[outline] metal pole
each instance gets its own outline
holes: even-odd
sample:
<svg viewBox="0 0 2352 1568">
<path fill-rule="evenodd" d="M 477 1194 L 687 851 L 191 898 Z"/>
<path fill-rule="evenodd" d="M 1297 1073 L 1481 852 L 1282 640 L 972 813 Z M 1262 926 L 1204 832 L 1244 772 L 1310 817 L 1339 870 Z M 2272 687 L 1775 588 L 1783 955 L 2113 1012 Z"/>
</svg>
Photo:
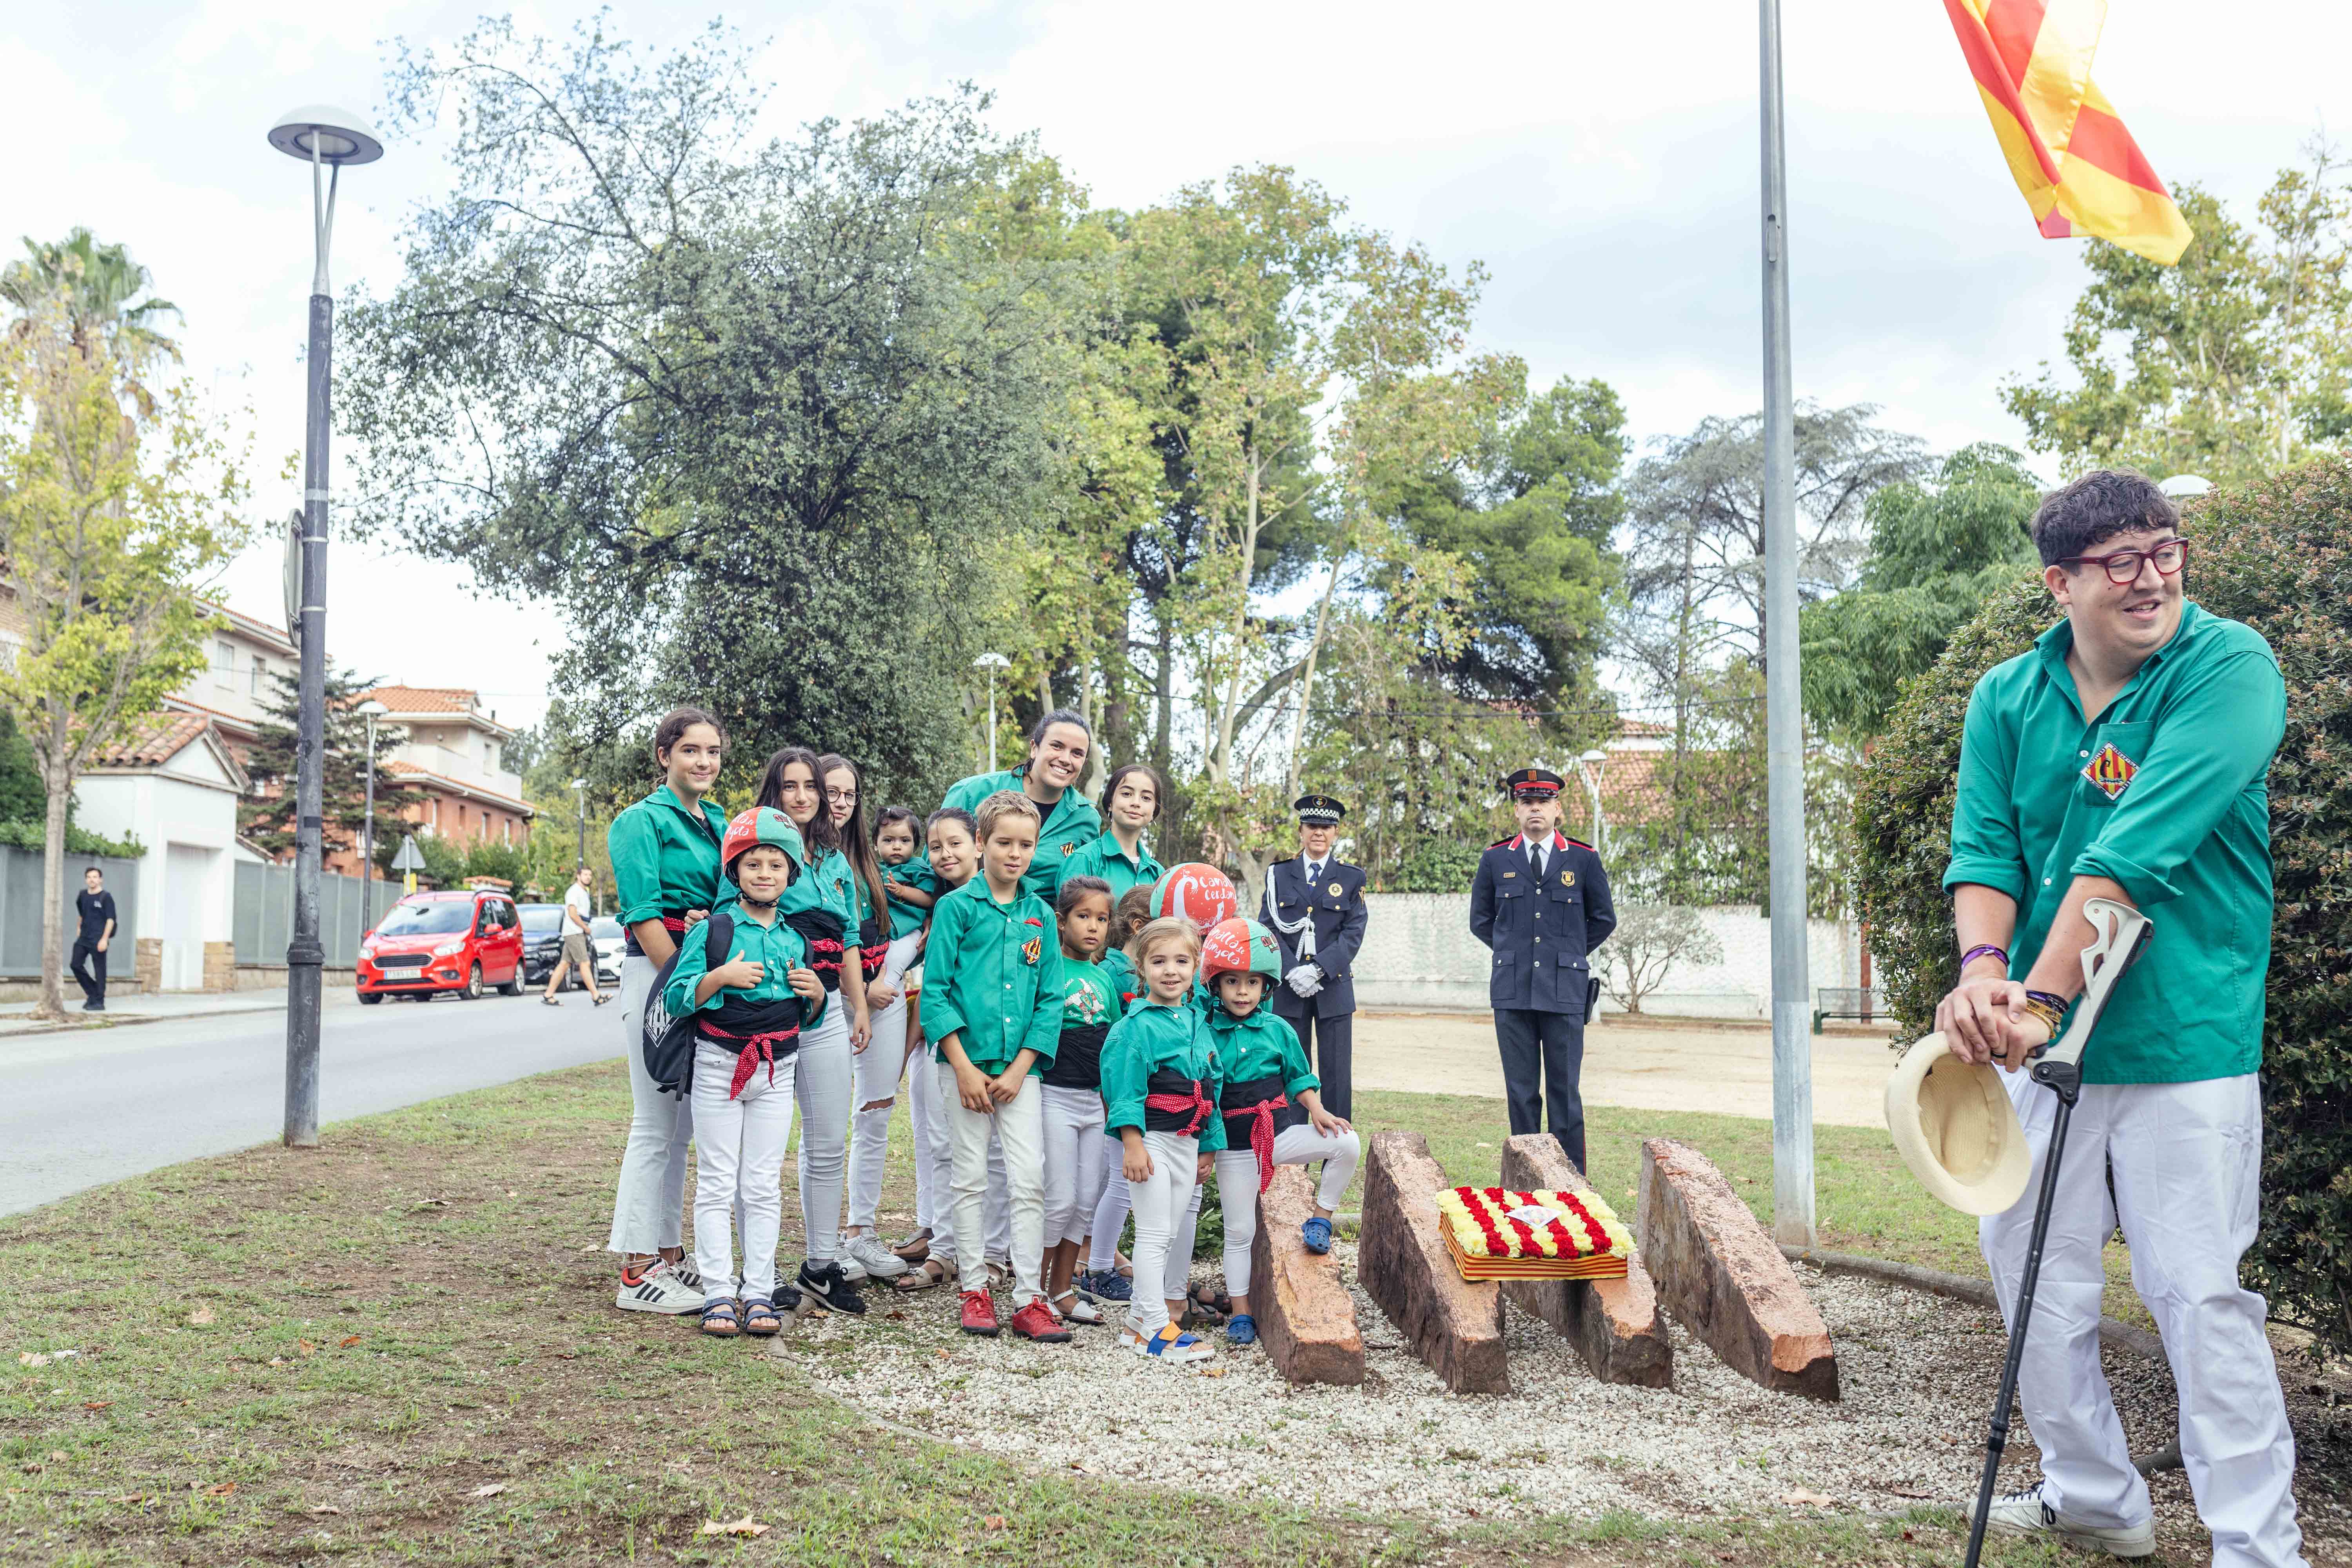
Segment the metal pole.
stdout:
<svg viewBox="0 0 2352 1568">
<path fill-rule="evenodd" d="M 983 772 L 993 771 L 998 759 L 996 713 L 994 702 L 994 664 L 990 664 L 988 679 L 988 740 L 989 756 Z"/>
<path fill-rule="evenodd" d="M 1775 1237 L 1783 1244 L 1811 1247 L 1816 1241 L 1812 1097 L 1810 1067 L 1802 711 L 1799 686 L 1797 558 L 1793 420 L 1786 247 L 1786 190 L 1780 0 L 1759 0 L 1764 374 L 1764 519 L 1769 882 L 1771 914 Z"/>
<path fill-rule="evenodd" d="M 320 918 L 323 741 L 325 564 L 329 515 L 332 309 L 327 268 L 333 208 L 333 184 L 320 191 L 321 166 L 313 140 L 315 268 L 309 313 L 304 506 L 300 575 L 296 871 L 292 933 L 287 952 L 289 987 L 284 1142 L 289 1147 L 312 1147 L 318 1143 L 318 1088 L 323 958 Z"/>
<path fill-rule="evenodd" d="M 365 780 L 365 805 L 362 862 L 362 891 L 359 931 L 362 942 L 371 924 L 371 902 L 373 844 L 373 805 L 376 741 L 375 714 L 365 714 L 367 734 Z"/>
</svg>

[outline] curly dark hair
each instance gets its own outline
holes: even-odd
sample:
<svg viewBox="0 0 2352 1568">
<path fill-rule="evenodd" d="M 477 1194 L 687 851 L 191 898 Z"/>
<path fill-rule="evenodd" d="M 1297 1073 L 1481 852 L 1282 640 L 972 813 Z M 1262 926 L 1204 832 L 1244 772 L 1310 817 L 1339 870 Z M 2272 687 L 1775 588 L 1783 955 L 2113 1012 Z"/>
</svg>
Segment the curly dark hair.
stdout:
<svg viewBox="0 0 2352 1568">
<path fill-rule="evenodd" d="M 2179 529 L 2180 519 L 2177 507 L 2152 480 L 2132 470 L 2099 469 L 2086 474 L 2044 497 L 2036 512 L 2031 531 L 2044 566 L 2082 555 L 2103 542 L 2122 533 Z"/>
</svg>

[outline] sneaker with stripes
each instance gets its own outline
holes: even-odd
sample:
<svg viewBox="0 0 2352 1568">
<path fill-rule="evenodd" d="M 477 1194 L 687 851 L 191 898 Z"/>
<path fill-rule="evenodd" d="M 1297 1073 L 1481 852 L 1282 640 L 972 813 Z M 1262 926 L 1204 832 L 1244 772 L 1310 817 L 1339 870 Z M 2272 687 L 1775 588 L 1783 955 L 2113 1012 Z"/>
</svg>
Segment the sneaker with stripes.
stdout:
<svg viewBox="0 0 2352 1568">
<path fill-rule="evenodd" d="M 687 1284 L 667 1261 L 656 1261 L 638 1276 L 624 1271 L 615 1301 L 617 1309 L 672 1315 L 684 1315 L 701 1312 L 706 1301 L 705 1290 Z"/>
</svg>

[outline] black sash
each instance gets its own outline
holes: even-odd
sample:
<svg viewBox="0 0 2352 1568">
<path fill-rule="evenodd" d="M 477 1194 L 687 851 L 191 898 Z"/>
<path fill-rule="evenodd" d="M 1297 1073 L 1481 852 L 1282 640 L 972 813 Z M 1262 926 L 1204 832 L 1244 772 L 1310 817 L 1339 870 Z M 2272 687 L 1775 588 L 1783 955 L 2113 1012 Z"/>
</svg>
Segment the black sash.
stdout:
<svg viewBox="0 0 2352 1568">
<path fill-rule="evenodd" d="M 1244 1082 L 1225 1084 L 1220 1095 L 1220 1113 L 1225 1120 L 1228 1150 L 1238 1150 L 1249 1147 L 1249 1129 L 1256 1106 L 1286 1096 L 1285 1081 L 1278 1074 Z M 1307 1110 L 1294 1100 L 1271 1111 L 1273 1131 L 1277 1134 L 1287 1128 L 1307 1124 L 1309 1118 Z"/>
<path fill-rule="evenodd" d="M 1206 1125 L 1204 1117 L 1197 1128 L 1193 1111 L 1156 1109 L 1147 1103 L 1143 1114 L 1143 1129 L 1196 1136 Z M 1196 1080 L 1171 1068 L 1160 1068 L 1152 1073 L 1147 1083 L 1147 1096 L 1173 1095 L 1192 1099 Z"/>
<path fill-rule="evenodd" d="M 1067 1089 L 1100 1091 L 1100 1054 L 1110 1026 L 1104 1024 L 1065 1026 L 1060 1034 L 1055 1057 L 1048 1069 L 1040 1076 L 1042 1084 Z"/>
</svg>

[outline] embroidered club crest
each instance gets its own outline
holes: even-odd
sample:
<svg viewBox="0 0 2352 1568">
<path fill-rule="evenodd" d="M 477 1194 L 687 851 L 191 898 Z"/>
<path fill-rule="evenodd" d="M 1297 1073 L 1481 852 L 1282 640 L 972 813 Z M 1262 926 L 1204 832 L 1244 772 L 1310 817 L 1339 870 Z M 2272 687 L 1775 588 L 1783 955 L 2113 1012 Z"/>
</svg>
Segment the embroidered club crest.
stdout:
<svg viewBox="0 0 2352 1568">
<path fill-rule="evenodd" d="M 1561 887 L 1571 887 L 1575 885 L 1575 873 L 1571 870 L 1564 870 L 1561 879 Z"/>
<path fill-rule="evenodd" d="M 2099 751 L 2081 771 L 2083 776 L 2112 801 L 2119 796 L 2136 775 L 2138 765 L 2109 742 Z"/>
<path fill-rule="evenodd" d="M 1074 852 L 1076 847 L 1073 842 L 1064 842 L 1060 847 L 1061 855 L 1066 858 Z"/>
<path fill-rule="evenodd" d="M 1024 963 L 1033 966 L 1039 963 L 1042 955 L 1042 939 L 1034 937 L 1024 944 L 1021 950 Z"/>
</svg>

